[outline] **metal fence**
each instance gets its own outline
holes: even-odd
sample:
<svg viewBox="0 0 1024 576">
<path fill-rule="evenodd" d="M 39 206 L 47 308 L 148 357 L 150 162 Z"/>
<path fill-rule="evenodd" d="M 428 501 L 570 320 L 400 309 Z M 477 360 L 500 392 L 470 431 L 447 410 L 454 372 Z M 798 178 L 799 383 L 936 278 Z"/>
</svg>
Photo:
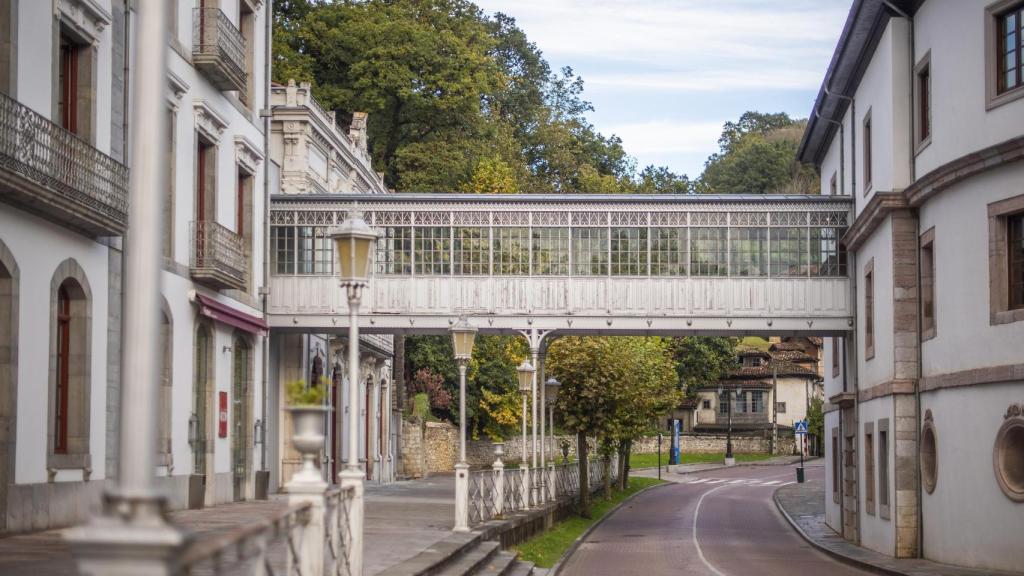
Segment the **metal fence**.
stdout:
<svg viewBox="0 0 1024 576">
<path fill-rule="evenodd" d="M 478 524 L 491 519 L 498 515 L 495 502 L 495 478 L 500 472 L 496 470 L 482 470 L 469 473 L 469 524 Z"/>
<path fill-rule="evenodd" d="M 355 490 L 351 486 L 330 489 L 325 496 L 326 507 L 324 520 L 325 524 L 325 575 L 332 576 L 359 576 L 352 574 L 349 554 L 352 549 L 353 541 L 353 535 L 350 529 L 349 517 Z"/>
</svg>

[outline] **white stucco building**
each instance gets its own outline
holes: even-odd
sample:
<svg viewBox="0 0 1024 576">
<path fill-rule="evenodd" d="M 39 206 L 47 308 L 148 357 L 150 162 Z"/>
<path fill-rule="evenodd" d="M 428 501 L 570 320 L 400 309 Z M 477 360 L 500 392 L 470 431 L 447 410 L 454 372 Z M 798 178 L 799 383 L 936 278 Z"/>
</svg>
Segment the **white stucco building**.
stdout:
<svg viewBox="0 0 1024 576">
<path fill-rule="evenodd" d="M 868 548 L 897 557 L 923 557 L 940 562 L 990 569 L 1019 570 L 1024 562 L 1019 536 L 1024 530 L 1024 452 L 1024 257 L 1024 81 L 1020 56 L 1024 2 L 1017 0 L 900 1 L 856 0 L 818 96 L 799 153 L 802 160 L 819 166 L 822 194 L 853 196 L 856 218 L 845 237 L 858 319 L 848 337 L 825 342 L 827 523 L 846 538 Z"/>
<path fill-rule="evenodd" d="M 270 156 L 280 185 L 271 204 L 279 204 L 297 196 L 329 203 L 333 194 L 388 194 L 381 176 L 373 172 L 367 146 L 366 113 L 354 112 L 347 132 L 338 125 L 335 112 L 327 112 L 313 95 L 309 84 L 291 82 L 286 86 L 271 87 L 272 122 Z M 326 402 L 334 408 L 329 422 L 322 470 L 326 478 L 335 482 L 348 456 L 349 403 L 347 309 L 334 311 L 335 331 L 309 330 L 301 327 L 273 329 L 270 341 L 271 408 L 276 416 L 271 419 L 268 441 L 272 456 L 271 490 L 283 485 L 302 462 L 291 444 L 291 422 L 284 398 L 287 384 L 292 381 L 323 382 L 327 387 Z M 390 335 L 368 335 L 360 337 L 360 402 L 358 407 L 359 459 L 371 482 L 389 482 L 394 479 L 400 416 L 395 408 L 392 380 L 392 339 Z M 341 292 L 336 279 L 331 278 L 334 266 L 333 247 L 325 222 L 292 212 L 274 212 L 270 248 L 270 275 L 276 279 L 320 276 L 329 279 L 325 290 Z M 289 304 L 275 310 L 275 315 L 286 320 L 303 311 L 302 298 L 281 294 Z"/>
</svg>

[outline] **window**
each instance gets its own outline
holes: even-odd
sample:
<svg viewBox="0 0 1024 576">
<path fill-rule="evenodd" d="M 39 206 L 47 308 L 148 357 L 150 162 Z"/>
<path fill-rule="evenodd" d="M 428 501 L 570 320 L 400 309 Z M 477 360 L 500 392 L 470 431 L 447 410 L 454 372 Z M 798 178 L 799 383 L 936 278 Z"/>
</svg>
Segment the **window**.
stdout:
<svg viewBox="0 0 1024 576">
<path fill-rule="evenodd" d="M 719 408 L 719 414 L 727 414 L 729 411 L 729 407 L 730 397 L 732 394 L 732 392 L 727 390 L 720 393 L 718 398 Z"/>
<path fill-rule="evenodd" d="M 54 410 L 54 432 L 53 452 L 60 454 L 67 454 L 68 432 L 68 400 L 70 385 L 70 349 L 71 327 L 71 299 L 66 286 L 62 285 L 58 291 L 57 318 L 56 334 L 57 340 L 57 356 L 56 379 Z"/>
<path fill-rule="evenodd" d="M 532 228 L 532 273 L 538 275 L 552 275 L 565 276 L 569 275 L 569 263 L 570 241 L 569 228 Z"/>
<path fill-rule="evenodd" d="M 611 275 L 620 276 L 639 276 L 648 274 L 648 263 L 647 228 L 612 228 L 611 232 Z"/>
<path fill-rule="evenodd" d="M 169 260 L 174 258 L 174 217 L 176 166 L 176 114 L 172 108 L 167 113 L 167 117 L 169 137 L 169 144 L 166 151 L 167 173 L 167 182 L 163 197 L 163 212 L 162 249 L 161 255 Z"/>
<path fill-rule="evenodd" d="M 865 116 L 863 122 L 863 190 L 865 194 L 870 190 L 872 182 L 872 132 L 871 113 L 870 109 Z"/>
<path fill-rule="evenodd" d="M 920 257 L 921 297 L 922 339 L 932 339 L 936 334 L 935 301 L 935 269 L 934 246 L 934 227 L 923 234 L 921 238 Z"/>
<path fill-rule="evenodd" d="M 650 233 L 650 257 L 651 275 L 658 276 L 684 276 L 686 272 L 686 230 L 675 228 L 651 228 Z"/>
<path fill-rule="evenodd" d="M 1020 87 L 1024 85 L 1024 64 L 1022 64 L 1022 49 L 1024 42 L 1022 31 L 1024 31 L 1024 5 L 1018 5 L 1012 9 L 996 16 L 997 41 L 996 46 L 997 64 L 996 69 L 997 93 L 1002 94 Z"/>
<path fill-rule="evenodd" d="M 237 174 L 235 204 L 236 202 L 236 233 L 242 240 L 247 276 L 250 282 L 254 281 L 252 250 L 253 236 L 253 218 L 252 214 L 253 206 L 253 175 L 239 167 Z"/>
<path fill-rule="evenodd" d="M 702 403 L 702 409 L 707 410 L 711 409 L 711 401 L 707 399 L 704 399 Z"/>
<path fill-rule="evenodd" d="M 758 367 L 762 365 L 762 357 L 749 355 L 742 358 L 742 363 L 743 367 Z"/>
<path fill-rule="evenodd" d="M 608 230 L 604 228 L 575 228 L 572 230 L 573 270 L 574 274 L 584 276 L 608 275 L 608 250 L 609 246 L 608 237 Z"/>
<path fill-rule="evenodd" d="M 386 227 L 381 230 L 382 235 L 377 240 L 377 252 L 375 256 L 377 274 L 398 275 L 409 275 L 412 271 L 412 227 Z"/>
<path fill-rule="evenodd" d="M 930 142 L 931 132 L 931 88 L 930 65 L 930 51 L 915 68 L 915 121 L 916 125 L 915 144 L 919 150 Z"/>
<path fill-rule="evenodd" d="M 1008 261 L 1009 299 L 1009 309 L 1014 310 L 1024 309 L 1024 211 L 1007 217 L 1007 250 L 1009 257 Z"/>
<path fill-rule="evenodd" d="M 448 275 L 451 269 L 450 264 L 450 227 L 422 227 L 415 229 L 414 253 L 415 261 L 415 274 L 420 275 Z"/>
<path fill-rule="evenodd" d="M 834 171 L 831 177 L 829 187 L 831 196 L 837 196 L 837 173 Z"/>
<path fill-rule="evenodd" d="M 990 325 L 1024 321 L 1024 194 L 988 204 L 989 228 L 989 253 Z"/>
<path fill-rule="evenodd" d="M 832 431 L 831 458 L 832 462 L 832 485 L 833 501 L 838 504 L 839 501 L 839 484 L 840 460 L 838 434 L 838 428 L 833 428 Z"/>
<path fill-rule="evenodd" d="M 695 276 L 726 276 L 728 272 L 728 255 L 727 228 L 690 228 L 690 273 Z"/>
<path fill-rule="evenodd" d="M 490 240 L 488 228 L 474 227 L 459 227 L 454 229 L 454 243 L 453 247 L 454 267 L 454 273 L 460 275 L 485 275 L 490 273 Z"/>
<path fill-rule="evenodd" d="M 730 254 L 729 271 L 730 276 L 766 276 L 768 260 L 767 248 L 768 228 L 730 228 L 729 247 Z"/>
<path fill-rule="evenodd" d="M 846 232 L 846 228 L 812 227 L 809 232 L 810 240 L 810 257 L 809 268 L 812 276 L 827 277 L 847 277 L 847 253 L 845 247 L 841 244 L 840 240 Z"/>
<path fill-rule="evenodd" d="M 888 450 L 888 419 L 879 420 L 878 427 L 878 452 L 877 456 L 878 478 L 878 486 L 877 486 L 879 510 L 881 518 L 889 518 L 889 473 Z"/>
<path fill-rule="evenodd" d="M 795 227 L 791 228 L 771 228 L 771 276 L 806 276 L 809 270 L 808 263 L 809 252 L 808 239 L 808 229 L 804 227 Z"/>
<path fill-rule="evenodd" d="M 55 106 L 53 116 L 64 129 L 75 134 L 91 144 L 95 144 L 95 117 L 94 113 L 96 93 L 93 78 L 96 74 L 96 50 L 93 46 L 93 40 L 80 36 L 62 24 L 59 31 L 56 49 L 58 57 L 53 99 Z"/>
<path fill-rule="evenodd" d="M 196 188 L 195 221 L 215 221 L 216 177 L 216 146 L 200 137 L 197 144 L 196 153 Z"/>
<path fill-rule="evenodd" d="M 865 282 L 864 286 L 865 300 L 865 346 L 866 352 L 865 357 L 868 361 L 874 357 L 874 288 L 873 265 L 873 257 L 865 267 Z"/>
<path fill-rule="evenodd" d="M 839 338 L 831 338 L 831 348 L 832 370 L 833 377 L 838 377 L 840 373 L 840 351 Z"/>
<path fill-rule="evenodd" d="M 295 228 L 290 226 L 275 226 L 271 228 L 271 269 L 276 274 L 295 274 L 295 255 L 296 241 Z"/>
<path fill-rule="evenodd" d="M 333 273 L 333 241 L 328 235 L 328 229 L 324 227 L 301 226 L 297 228 L 297 260 L 296 273 L 311 275 L 328 275 Z"/>
<path fill-rule="evenodd" d="M 527 275 L 529 271 L 529 229 L 521 227 L 508 228 L 504 227 L 494 228 L 494 274 L 501 275 Z"/>
<path fill-rule="evenodd" d="M 63 34 L 60 37 L 58 78 L 59 82 L 58 100 L 59 116 L 63 128 L 75 134 L 79 133 L 78 115 L 79 87 L 79 60 L 83 51 L 81 47 Z"/>
<path fill-rule="evenodd" d="M 760 390 L 755 390 L 750 392 L 749 412 L 754 413 L 765 413 L 764 391 Z"/>
<path fill-rule="evenodd" d="M 208 428 L 211 424 L 209 420 L 208 412 L 209 398 L 212 394 L 209 384 L 212 376 L 212 356 L 213 342 L 209 327 L 205 324 L 200 324 L 197 329 L 195 337 L 194 364 L 193 413 L 190 422 L 191 429 L 189 434 L 190 442 L 193 452 L 193 474 L 206 474 L 207 464 L 207 446 Z"/>
<path fill-rule="evenodd" d="M 239 93 L 240 99 L 251 108 L 254 108 L 254 103 L 259 93 L 255 88 L 254 60 L 255 48 L 254 36 L 255 28 L 255 18 L 252 8 L 247 0 L 239 0 L 239 31 L 244 41 L 243 47 L 244 53 L 245 78 L 246 86 L 245 90 Z"/>
<path fill-rule="evenodd" d="M 865 490 L 866 512 L 870 515 L 875 515 L 875 472 L 873 423 L 865 423 L 866 430 L 864 440 L 865 472 Z"/>
<path fill-rule="evenodd" d="M 786 402 L 776 402 L 776 413 L 783 414 L 787 413 L 786 412 Z"/>
</svg>

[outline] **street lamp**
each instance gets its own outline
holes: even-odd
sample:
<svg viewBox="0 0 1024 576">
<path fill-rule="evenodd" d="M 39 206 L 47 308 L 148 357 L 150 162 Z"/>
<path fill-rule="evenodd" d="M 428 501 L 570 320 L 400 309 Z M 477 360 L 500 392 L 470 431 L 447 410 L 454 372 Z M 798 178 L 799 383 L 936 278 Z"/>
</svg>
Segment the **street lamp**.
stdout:
<svg viewBox="0 0 1024 576">
<path fill-rule="evenodd" d="M 469 324 L 468 320 L 464 316 L 461 320 L 450 328 L 455 359 L 458 365 L 460 378 L 459 387 L 459 459 L 455 466 L 456 476 L 456 509 L 455 531 L 464 532 L 469 530 L 468 521 L 468 471 L 469 467 L 466 461 L 466 420 L 465 407 L 467 366 L 472 356 L 473 347 L 477 328 Z"/>
<path fill-rule="evenodd" d="M 348 517 L 350 534 L 359 535 L 363 534 L 363 482 L 364 474 L 360 468 L 358 456 L 359 359 L 358 344 L 359 340 L 358 315 L 362 288 L 368 284 L 372 249 L 378 235 L 363 219 L 360 212 L 353 210 L 339 227 L 334 228 L 328 232 L 334 243 L 335 253 L 335 267 L 341 286 L 346 289 L 349 308 L 349 441 L 348 459 L 344 469 L 339 475 L 342 487 L 353 486 L 353 496 Z M 362 539 L 354 537 L 350 557 L 350 571 L 357 574 L 362 573 Z"/>
<path fill-rule="evenodd" d="M 733 453 L 732 440 L 731 436 L 732 430 L 732 411 L 734 395 L 737 400 L 742 392 L 742 387 L 737 386 L 736 390 L 727 392 L 726 396 L 726 400 L 728 404 L 728 417 L 727 440 L 725 459 L 725 465 L 730 466 L 735 464 Z M 723 391 L 722 386 L 718 387 L 719 401 L 720 403 Z"/>
<path fill-rule="evenodd" d="M 549 429 L 552 447 L 554 450 L 554 422 L 553 418 L 555 403 L 557 399 L 561 383 L 552 376 L 545 383 L 545 397 L 548 403 L 549 415 Z M 553 500 L 556 496 L 555 491 L 556 483 L 555 485 L 554 464 L 556 457 L 552 455 L 552 461 L 548 481 L 550 496 Z M 542 419 L 545 416 L 541 414 Z"/>
<path fill-rule="evenodd" d="M 535 370 L 534 366 L 527 360 L 524 360 L 517 369 L 519 387 L 519 391 L 522 397 L 522 411 L 521 415 L 522 427 L 522 443 L 520 468 L 525 468 L 524 477 L 524 493 L 529 495 L 529 468 L 526 460 L 527 434 L 526 414 L 527 412 L 527 397 L 531 394 L 533 377 Z M 523 502 L 528 508 L 530 502 Z"/>
</svg>

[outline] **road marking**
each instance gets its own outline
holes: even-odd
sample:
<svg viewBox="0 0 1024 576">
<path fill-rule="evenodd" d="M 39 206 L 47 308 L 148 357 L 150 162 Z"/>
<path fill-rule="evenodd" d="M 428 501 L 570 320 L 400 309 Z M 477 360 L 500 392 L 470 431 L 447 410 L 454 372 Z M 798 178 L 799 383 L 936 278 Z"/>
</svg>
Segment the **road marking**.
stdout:
<svg viewBox="0 0 1024 576">
<path fill-rule="evenodd" d="M 726 479 L 714 479 L 709 481 L 708 480 L 708 484 L 716 484 L 721 483 L 726 481 Z"/>
<path fill-rule="evenodd" d="M 709 494 L 727 486 L 723 485 L 704 492 L 699 499 L 696 505 L 693 516 L 692 533 L 692 539 L 700 560 L 715 576 L 727 576 L 710 563 L 705 557 L 698 540 L 698 521 L 700 508 L 704 500 Z"/>
<path fill-rule="evenodd" d="M 790 482 L 786 482 L 780 485 L 780 487 L 789 485 L 797 483 L 794 481 L 788 481 Z"/>
<path fill-rule="evenodd" d="M 746 482 L 746 480 L 744 479 L 737 479 L 729 482 L 729 484 L 740 484 Z"/>
<path fill-rule="evenodd" d="M 771 481 L 765 482 L 764 481 L 763 486 L 768 486 L 780 483 L 782 481 L 778 480 L 773 480 Z"/>
<path fill-rule="evenodd" d="M 707 478 L 697 478 L 699 479 L 694 479 L 689 481 L 688 483 L 693 484 L 697 484 L 701 483 L 706 482 L 711 479 Z"/>
</svg>

